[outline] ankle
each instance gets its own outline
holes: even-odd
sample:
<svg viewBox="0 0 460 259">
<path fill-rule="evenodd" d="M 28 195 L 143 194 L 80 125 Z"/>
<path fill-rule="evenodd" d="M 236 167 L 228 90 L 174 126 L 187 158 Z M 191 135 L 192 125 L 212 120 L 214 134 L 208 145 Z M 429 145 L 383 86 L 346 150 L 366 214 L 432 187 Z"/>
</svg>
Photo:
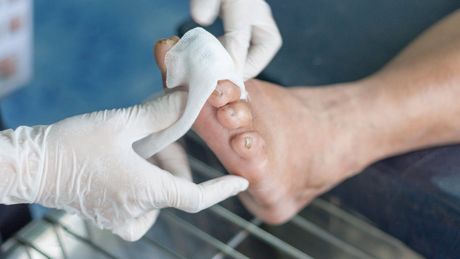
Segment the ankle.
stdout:
<svg viewBox="0 0 460 259">
<path fill-rule="evenodd" d="M 381 152 L 374 144 L 374 130 L 369 128 L 368 118 L 366 110 L 369 109 L 367 100 L 369 93 L 366 92 L 366 87 L 364 82 L 353 82 L 349 83 L 339 84 L 317 88 L 292 88 L 291 92 L 300 98 L 309 111 L 310 115 L 316 118 L 318 128 L 319 126 L 318 136 L 322 140 L 322 147 L 327 153 L 323 154 L 328 160 L 336 164 L 336 168 L 340 174 L 338 177 L 344 179 L 356 174 L 363 170 L 365 167 L 374 162 Z"/>
<path fill-rule="evenodd" d="M 372 78 L 370 78 L 341 85 L 337 87 L 337 91 L 343 91 L 348 98 L 344 98 L 343 103 L 344 107 L 349 107 L 340 109 L 343 119 L 341 123 L 347 126 L 340 129 L 344 133 L 343 137 L 348 139 L 348 146 L 345 150 L 347 157 L 353 157 L 353 166 L 349 168 L 350 176 L 355 174 L 361 171 L 371 164 L 392 154 L 396 148 L 392 136 L 394 130 L 397 126 L 392 114 L 388 107 L 389 103 L 385 95 L 385 86 Z"/>
</svg>

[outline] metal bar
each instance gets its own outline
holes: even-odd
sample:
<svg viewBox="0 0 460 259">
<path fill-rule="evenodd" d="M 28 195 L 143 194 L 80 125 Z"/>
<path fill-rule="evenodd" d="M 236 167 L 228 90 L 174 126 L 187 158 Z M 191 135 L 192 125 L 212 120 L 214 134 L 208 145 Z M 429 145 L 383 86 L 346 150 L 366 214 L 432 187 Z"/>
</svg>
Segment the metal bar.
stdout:
<svg viewBox="0 0 460 259">
<path fill-rule="evenodd" d="M 14 239 L 19 243 L 25 246 L 27 250 L 28 246 L 29 247 L 36 251 L 40 254 L 46 258 L 51 259 L 52 257 L 48 255 L 43 251 L 36 246 L 31 242 L 19 236 L 14 236 Z"/>
<path fill-rule="evenodd" d="M 354 256 L 354 258 L 375 258 L 375 257 L 337 238 L 314 224 L 303 218 L 298 216 L 296 216 L 290 221 L 294 224 L 298 226 L 304 230 L 312 233 L 325 241 L 326 241 L 337 247 L 338 247 Z"/>
<path fill-rule="evenodd" d="M 28 252 L 26 249 L 26 246 L 23 245 L 17 242 L 17 239 L 14 239 L 14 237 L 5 241 L 0 247 L 2 250 L 0 253 L 0 258 L 9 258 L 7 257 L 11 255 L 10 254 L 15 252 L 17 250 L 22 248 Z"/>
<path fill-rule="evenodd" d="M 57 226 L 53 224 L 52 227 L 52 228 L 55 233 L 63 258 L 66 259 L 68 258 L 67 254 L 65 250 L 64 244 L 61 239 L 60 232 L 59 234 L 58 228 Z"/>
<path fill-rule="evenodd" d="M 26 252 L 27 256 L 29 259 L 33 259 L 31 254 L 29 250 L 29 247 L 25 246 L 23 246 L 23 248 Z"/>
<path fill-rule="evenodd" d="M 249 258 L 239 252 L 223 243 L 207 233 L 196 227 L 190 223 L 169 212 L 164 212 L 164 214 L 169 215 L 165 219 L 170 220 L 179 225 L 185 230 L 193 235 L 209 244 L 218 249 L 227 255 L 234 258 L 243 259 L 247 259 Z"/>
<path fill-rule="evenodd" d="M 93 243 L 89 240 L 76 233 L 71 230 L 66 226 L 60 222 L 57 221 L 47 215 L 45 215 L 43 219 L 46 223 L 47 222 L 52 225 L 57 225 L 61 228 L 66 232 L 80 241 L 94 249 L 100 252 L 105 256 L 109 258 L 116 259 L 117 257 L 101 247 L 100 247 Z"/>
<path fill-rule="evenodd" d="M 335 216 L 349 223 L 363 232 L 369 234 L 379 237 L 386 237 L 386 234 L 384 232 L 368 223 L 363 220 L 361 220 L 336 206 L 319 198 L 318 198 L 313 201 L 311 205 L 315 206 L 327 212 L 330 214 Z"/>
<path fill-rule="evenodd" d="M 219 205 L 215 205 L 209 209 L 216 214 L 237 225 L 245 229 L 255 236 L 261 239 L 276 248 L 291 256 L 296 258 L 300 258 L 311 259 L 312 257 L 306 254 L 294 247 L 285 242 L 273 235 L 261 229 L 250 222 L 247 221 L 230 211 Z"/>
<path fill-rule="evenodd" d="M 360 250 L 333 236 L 325 231 L 300 217 L 296 216 L 294 224 L 296 224 L 300 226 L 304 229 L 317 235 L 324 240 L 329 242 L 334 245 L 350 253 L 355 255 L 359 258 L 372 258 L 372 256 L 367 254 Z M 209 166 L 203 162 L 195 158 L 190 156 L 189 158 L 192 169 L 210 178 L 223 175 L 220 171 L 216 169 Z"/>
<path fill-rule="evenodd" d="M 358 215 L 354 215 L 338 206 L 323 199 L 317 198 L 312 202 L 311 206 L 328 214 L 332 217 L 342 220 L 344 224 L 346 224 L 348 228 L 355 228 L 352 230 L 361 232 L 361 238 L 375 238 L 373 244 L 378 246 L 385 251 L 396 251 L 405 255 L 405 257 L 421 258 L 421 256 L 414 251 L 410 249 L 403 243 L 399 240 L 394 238 L 375 226 L 365 218 Z M 359 242 L 358 246 L 362 247 L 365 245 Z M 384 245 L 382 248 L 382 243 Z M 368 252 L 372 253 L 371 251 Z"/>
<path fill-rule="evenodd" d="M 86 221 L 83 221 L 84 228 L 86 233 L 87 237 L 88 240 L 92 241 L 94 240 L 92 231 L 91 230 L 90 223 Z"/>
<path fill-rule="evenodd" d="M 213 178 L 221 176 L 222 176 L 225 174 L 220 171 L 195 158 L 194 157 L 189 155 L 188 157 L 189 159 L 190 165 L 192 169 L 192 170 L 196 171 L 201 174 L 209 178 Z"/>
<path fill-rule="evenodd" d="M 271 234 L 259 228 L 255 225 L 247 221 L 230 211 L 219 205 L 217 205 L 210 208 L 211 211 L 246 230 L 252 234 L 256 236 L 279 249 L 280 250 L 285 252 L 285 253 L 297 258 L 313 258 L 294 247 L 290 245 Z M 224 175 L 223 173 L 216 169 L 211 167 L 203 162 L 189 155 L 190 164 L 192 169 L 208 177 L 212 178 Z M 193 140 L 201 142 L 201 141 L 194 133 L 189 135 Z"/>
<path fill-rule="evenodd" d="M 179 254 L 165 246 L 155 240 L 151 238 L 146 235 L 140 240 L 143 240 L 151 245 L 159 248 L 177 258 L 184 259 L 186 258 Z"/>
<path fill-rule="evenodd" d="M 227 245 L 235 249 L 238 245 L 242 243 L 250 234 L 247 229 L 242 229 L 230 239 L 227 243 Z M 253 218 L 255 219 L 251 220 L 251 223 L 257 226 L 258 226 L 263 222 L 259 219 L 257 218 Z M 218 253 L 211 258 L 215 259 L 223 259 L 224 257 L 224 255 L 220 252 Z"/>
<path fill-rule="evenodd" d="M 246 228 L 244 228 L 235 235 L 227 244 L 232 247 L 234 248 L 237 246 L 250 234 Z M 262 222 L 260 219 L 256 218 L 255 218 L 251 220 L 251 223 L 256 226 L 260 226 Z"/>
</svg>

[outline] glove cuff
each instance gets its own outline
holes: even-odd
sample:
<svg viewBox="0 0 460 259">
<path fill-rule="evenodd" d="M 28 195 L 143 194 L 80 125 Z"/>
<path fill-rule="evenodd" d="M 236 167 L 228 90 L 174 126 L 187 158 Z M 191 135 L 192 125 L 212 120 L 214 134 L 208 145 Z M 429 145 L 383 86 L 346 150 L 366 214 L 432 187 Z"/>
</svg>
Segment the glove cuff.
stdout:
<svg viewBox="0 0 460 259">
<path fill-rule="evenodd" d="M 45 126 L 28 127 L 22 126 L 13 131 L 11 129 L 0 132 L 0 180 L 0 203 L 5 204 L 30 203 L 35 201 L 39 191 L 42 179 L 44 164 L 45 145 L 44 144 L 49 127 Z"/>
</svg>

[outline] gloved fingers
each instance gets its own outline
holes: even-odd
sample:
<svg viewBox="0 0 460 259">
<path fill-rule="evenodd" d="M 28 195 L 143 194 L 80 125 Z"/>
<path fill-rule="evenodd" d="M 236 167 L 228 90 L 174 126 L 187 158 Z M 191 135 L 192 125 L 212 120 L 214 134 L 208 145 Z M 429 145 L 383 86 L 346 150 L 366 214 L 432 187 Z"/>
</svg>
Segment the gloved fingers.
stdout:
<svg viewBox="0 0 460 259">
<path fill-rule="evenodd" d="M 168 205 L 191 213 L 198 212 L 237 194 L 242 191 L 246 190 L 249 184 L 247 180 L 241 177 L 232 175 L 228 175 L 213 179 L 200 184 L 196 184 L 187 180 L 169 175 L 170 176 L 169 183 L 170 188 L 168 197 L 169 197 Z"/>
<path fill-rule="evenodd" d="M 192 180 L 192 176 L 190 168 L 188 161 L 187 155 L 183 147 L 179 143 L 175 142 L 170 145 L 149 159 L 149 161 L 153 163 L 164 170 L 169 172 L 178 177 L 183 178 L 190 181 Z"/>
<path fill-rule="evenodd" d="M 256 10 L 251 17 L 250 23 L 251 27 L 251 43 L 245 60 L 243 78 L 245 80 L 255 77 L 265 68 L 274 56 L 281 46 L 282 42 L 280 33 L 272 14 L 270 6 L 264 0 L 251 0 L 246 7 L 245 9 Z"/>
<path fill-rule="evenodd" d="M 111 230 L 115 234 L 116 234 L 126 241 L 137 241 L 152 227 L 156 220 L 159 214 L 160 210 L 152 210 L 138 217 L 127 220 L 123 225 L 117 226 Z"/>
<path fill-rule="evenodd" d="M 246 62 L 244 66 L 243 79 L 245 80 L 256 77 L 269 63 L 273 58 L 280 48 L 282 44 L 282 39 L 280 33 L 273 20 L 270 23 L 259 26 L 254 26 L 252 29 L 252 43 L 250 47 L 246 58 Z"/>
<path fill-rule="evenodd" d="M 243 73 L 248 50 L 251 40 L 251 23 L 254 10 L 249 9 L 247 3 L 253 1 L 239 0 L 232 0 L 230 1 L 222 1 L 222 18 L 224 30 L 223 44 L 234 62 L 237 72 L 241 74 Z"/>
<path fill-rule="evenodd" d="M 137 141 L 147 136 L 152 133 L 165 129 L 177 120 L 183 112 L 186 104 L 187 93 L 180 91 L 174 91 L 150 101 L 148 101 L 140 105 L 133 107 L 127 120 L 125 127 L 128 133 L 131 142 Z"/>
<path fill-rule="evenodd" d="M 213 23 L 217 17 L 219 13 L 220 5 L 221 0 L 191 0 L 190 3 L 191 15 L 194 21 L 203 26 L 207 26 Z"/>
<path fill-rule="evenodd" d="M 242 75 L 245 80 L 256 76 L 270 61 L 279 49 L 281 45 L 281 36 L 272 15 L 270 7 L 264 0 L 222 0 L 222 17 L 225 32 L 223 44 L 231 56 L 235 63 L 237 71 Z"/>
<path fill-rule="evenodd" d="M 258 11 L 256 16 L 253 18 L 254 23 L 252 27 L 251 36 L 251 45 L 246 60 L 243 77 L 244 80 L 252 78 L 258 75 L 268 64 L 280 48 L 282 44 L 282 40 L 281 35 L 274 19 L 269 5 L 265 1 L 259 0 L 254 0 L 254 3 Z"/>
<path fill-rule="evenodd" d="M 235 68 L 238 74 L 242 75 L 244 73 L 245 65 L 249 47 L 250 37 L 251 35 L 250 30 L 242 30 L 240 31 L 226 32 L 223 39 L 223 44 L 225 48 L 228 52 L 232 59 L 235 65 Z"/>
</svg>

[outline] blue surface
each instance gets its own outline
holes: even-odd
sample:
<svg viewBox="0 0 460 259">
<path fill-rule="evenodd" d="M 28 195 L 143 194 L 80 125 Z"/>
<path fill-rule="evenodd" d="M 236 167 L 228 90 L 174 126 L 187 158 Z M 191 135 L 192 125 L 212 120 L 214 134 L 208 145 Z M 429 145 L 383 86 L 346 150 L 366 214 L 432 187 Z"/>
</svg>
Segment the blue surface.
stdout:
<svg viewBox="0 0 460 259">
<path fill-rule="evenodd" d="M 16 127 L 20 125 L 48 124 L 72 115 L 103 109 L 133 105 L 140 102 L 152 93 L 161 89 L 161 79 L 152 56 L 152 45 L 159 39 L 173 35 L 181 22 L 188 17 L 188 0 L 126 1 L 103 0 L 93 1 L 86 0 L 70 1 L 48 1 L 34 1 L 34 76 L 32 81 L 24 88 L 4 98 L 1 102 L 1 109 L 7 127 Z"/>
</svg>

